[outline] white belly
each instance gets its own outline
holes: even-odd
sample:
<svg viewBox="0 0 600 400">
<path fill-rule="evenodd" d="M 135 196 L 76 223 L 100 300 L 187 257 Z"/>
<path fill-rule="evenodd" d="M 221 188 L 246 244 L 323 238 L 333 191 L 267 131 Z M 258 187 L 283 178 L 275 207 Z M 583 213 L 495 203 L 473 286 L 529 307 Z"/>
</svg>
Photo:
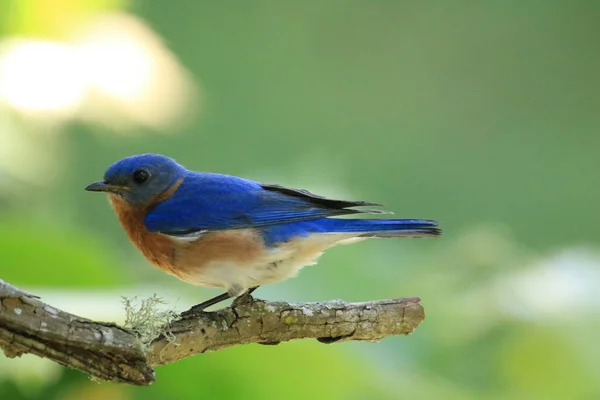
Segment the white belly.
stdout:
<svg viewBox="0 0 600 400">
<path fill-rule="evenodd" d="M 361 240 L 363 238 L 354 238 L 348 234 L 326 234 L 306 238 L 296 239 L 275 248 L 267 250 L 262 257 L 247 263 L 243 263 L 227 261 L 214 261 L 189 278 L 190 283 L 202 286 L 221 288 L 228 291 L 233 296 L 239 296 L 248 289 L 253 287 L 282 281 L 296 276 L 303 267 L 315 264 L 326 248 L 339 244 L 345 244 Z"/>
</svg>

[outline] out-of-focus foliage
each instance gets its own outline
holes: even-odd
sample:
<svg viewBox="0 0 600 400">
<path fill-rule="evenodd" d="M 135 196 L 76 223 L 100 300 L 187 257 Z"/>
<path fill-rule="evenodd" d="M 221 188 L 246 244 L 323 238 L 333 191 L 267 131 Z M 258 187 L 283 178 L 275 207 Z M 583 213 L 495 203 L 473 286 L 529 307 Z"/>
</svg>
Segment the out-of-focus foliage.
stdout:
<svg viewBox="0 0 600 400">
<path fill-rule="evenodd" d="M 81 232 L 67 229 L 45 221 L 27 219 L 27 215 L 2 215 L 0 230 L 0 240 L 2 244 L 2 278 L 8 282 L 22 279 L 24 273 L 27 274 L 27 284 L 32 285 L 59 287 L 75 286 L 80 287 L 90 286 L 103 287 L 131 282 L 130 277 L 117 266 L 117 258 L 111 255 L 110 248 L 88 229 Z M 37 236 L 31 233 L 37 231 L 41 232 Z"/>
<path fill-rule="evenodd" d="M 18 35 L 42 37 L 59 37 L 69 34 L 74 27 L 83 23 L 86 17 L 94 13 L 112 11 L 122 8 L 128 4 L 129 0 L 57 0 L 53 1 L 41 0 L 0 0 L 0 7 L 3 11 L 0 15 L 0 33 L 7 35 Z"/>
<path fill-rule="evenodd" d="M 165 398 L 324 399 L 600 399 L 600 289 L 600 225 L 595 217 L 600 198 L 596 177 L 600 167 L 600 97 L 599 4 L 592 2 L 420 2 L 398 1 L 218 2 L 28 1 L 0 0 L 0 41 L 20 36 L 68 41 L 67 23 L 82 24 L 102 12 L 135 17 L 169 48 L 171 71 L 187 71 L 203 100 L 201 106 L 172 95 L 152 96 L 142 90 L 137 114 L 126 120 L 113 108 L 105 108 L 105 128 L 82 117 L 27 114 L 6 99 L 0 106 L 0 278 L 33 292 L 44 292 L 57 306 L 93 317 L 109 315 L 122 322 L 125 310 L 103 301 L 108 296 L 141 292 L 151 284 L 157 294 L 178 293 L 171 306 L 181 310 L 218 292 L 184 284 L 150 266 L 129 244 L 104 198 L 82 191 L 89 182 L 99 180 L 108 164 L 132 153 L 157 152 L 172 156 L 191 169 L 220 172 L 307 189 L 324 195 L 381 202 L 400 216 L 439 219 L 446 234 L 440 240 L 372 241 L 329 250 L 317 266 L 305 269 L 297 279 L 259 289 L 258 297 L 304 301 L 340 298 L 351 301 L 403 296 L 421 296 L 428 317 L 412 336 L 389 338 L 377 344 L 355 343 L 327 346 L 310 341 L 272 346 L 248 345 L 208 354 L 157 368 L 157 382 L 148 389 L 94 383 L 80 374 L 29 356 L 18 360 L 0 359 L 0 399 L 161 399 Z M 179 104 L 197 118 L 182 125 L 167 119 L 157 126 L 142 111 Z M 90 308 L 82 310 L 72 303 L 75 295 Z"/>
</svg>

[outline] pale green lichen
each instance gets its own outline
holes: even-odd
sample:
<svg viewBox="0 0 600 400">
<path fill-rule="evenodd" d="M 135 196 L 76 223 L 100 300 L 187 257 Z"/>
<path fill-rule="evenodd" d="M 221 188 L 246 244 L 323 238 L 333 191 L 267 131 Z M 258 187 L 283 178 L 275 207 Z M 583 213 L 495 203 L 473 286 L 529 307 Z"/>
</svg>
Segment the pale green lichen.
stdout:
<svg viewBox="0 0 600 400">
<path fill-rule="evenodd" d="M 143 346 L 146 347 L 156 338 L 162 335 L 169 341 L 174 341 L 175 337 L 170 329 L 170 324 L 178 317 L 177 313 L 169 309 L 161 311 L 160 306 L 166 304 L 161 298 L 155 294 L 151 297 L 140 301 L 139 302 L 137 296 L 132 299 L 122 297 L 126 314 L 124 326 L 130 329 L 136 333 Z"/>
</svg>

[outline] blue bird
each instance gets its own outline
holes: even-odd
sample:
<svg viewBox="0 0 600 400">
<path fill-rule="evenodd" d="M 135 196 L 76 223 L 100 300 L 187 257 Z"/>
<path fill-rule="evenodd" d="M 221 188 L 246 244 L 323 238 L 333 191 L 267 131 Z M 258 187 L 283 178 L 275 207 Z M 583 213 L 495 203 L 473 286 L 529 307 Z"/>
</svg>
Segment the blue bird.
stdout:
<svg viewBox="0 0 600 400">
<path fill-rule="evenodd" d="M 353 243 L 369 238 L 417 237 L 434 237 L 442 234 L 435 221 L 422 219 L 341 219 L 332 217 L 355 214 L 392 214 L 386 211 L 354 208 L 380 206 L 376 203 L 328 199 L 301 189 L 293 189 L 222 174 L 189 171 L 172 159 L 158 154 L 143 154 L 129 157 L 116 162 L 107 169 L 103 180 L 89 185 L 85 190 L 105 192 L 130 240 L 152 264 L 188 283 L 205 287 L 222 288 L 227 292 L 193 307 L 203 309 L 224 300 L 251 292 L 261 285 L 279 282 L 295 276 L 305 266 L 314 264 L 324 250 L 336 245 Z"/>
</svg>

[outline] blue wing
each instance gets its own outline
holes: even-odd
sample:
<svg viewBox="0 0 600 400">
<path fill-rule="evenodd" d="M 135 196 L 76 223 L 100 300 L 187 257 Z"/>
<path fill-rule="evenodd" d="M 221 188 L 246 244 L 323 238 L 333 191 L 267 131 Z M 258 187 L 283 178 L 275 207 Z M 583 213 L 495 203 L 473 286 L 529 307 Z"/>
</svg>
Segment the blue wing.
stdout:
<svg viewBox="0 0 600 400">
<path fill-rule="evenodd" d="M 377 210 L 362 210 L 352 209 L 348 207 L 367 206 L 378 206 L 379 204 L 360 201 L 333 200 L 318 196 L 304 190 L 292 189 L 276 185 L 268 185 L 232 176 L 217 174 L 188 172 L 183 182 L 172 197 L 156 205 L 148 214 L 145 219 L 146 228 L 150 231 L 176 235 L 186 234 L 201 230 L 208 231 L 266 226 L 302 221 L 314 220 L 320 218 L 345 214 L 368 213 L 389 214 L 389 212 Z"/>
</svg>

